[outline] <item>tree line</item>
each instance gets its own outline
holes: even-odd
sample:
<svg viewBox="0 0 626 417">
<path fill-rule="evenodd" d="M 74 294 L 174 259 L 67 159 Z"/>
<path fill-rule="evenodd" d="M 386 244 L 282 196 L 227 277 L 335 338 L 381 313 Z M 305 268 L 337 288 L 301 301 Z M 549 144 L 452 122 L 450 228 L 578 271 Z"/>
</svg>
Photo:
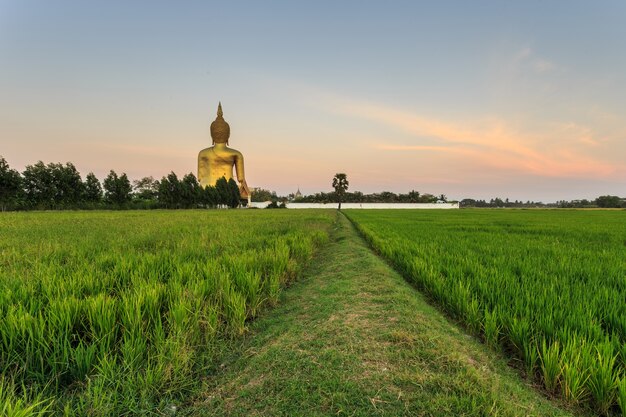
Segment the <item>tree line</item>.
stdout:
<svg viewBox="0 0 626 417">
<path fill-rule="evenodd" d="M 359 191 L 350 192 L 344 191 L 339 197 L 336 191 L 326 193 L 322 192 L 311 195 L 307 195 L 293 200 L 295 202 L 318 203 L 331 203 L 341 201 L 345 203 L 434 203 L 440 201 L 445 202 L 449 201 L 444 194 L 437 196 L 427 193 L 421 194 L 417 191 L 413 190 L 405 194 L 401 193 L 397 194 L 389 191 L 385 191 L 378 193 L 365 194 Z"/>
<path fill-rule="evenodd" d="M 561 200 L 554 203 L 546 203 L 527 200 L 526 201 L 503 199 L 498 197 L 487 200 L 466 198 L 459 201 L 460 207 L 465 208 L 626 208 L 626 199 L 618 196 L 604 195 L 592 200 Z M 427 193 L 421 194 L 414 190 L 404 194 L 396 194 L 392 192 L 386 191 L 380 193 L 364 194 L 358 191 L 344 193 L 341 198 L 341 202 L 362 203 L 421 203 L 454 202 L 450 200 L 443 194 L 437 196 Z M 255 192 L 252 196 L 252 201 L 293 202 L 322 203 L 335 203 L 339 201 L 339 196 L 334 192 L 322 192 L 297 198 L 293 194 L 283 197 L 277 196 L 276 192 L 261 189 L 259 193 Z"/>
<path fill-rule="evenodd" d="M 188 208 L 238 207 L 242 201 L 238 185 L 233 179 L 220 178 L 214 186 L 202 187 L 191 172 L 180 179 L 172 172 L 158 181 L 149 176 L 131 183 L 125 173 L 119 175 L 112 169 L 102 182 L 91 172 L 83 179 L 78 171 L 72 163 L 51 163 L 45 164 L 41 161 L 27 166 L 22 173 L 12 169 L 4 158 L 0 155 L 0 210 L 91 209 L 111 208 L 115 209 Z"/>
<path fill-rule="evenodd" d="M 464 199 L 459 202 L 461 207 L 472 208 L 472 207 L 479 208 L 626 208 L 626 198 L 622 198 L 617 196 L 607 195 L 600 196 L 593 200 L 581 199 L 583 200 L 560 200 L 555 203 L 548 203 L 529 201 L 524 202 L 516 200 L 511 202 L 509 199 L 494 198 L 487 201 L 487 200 Z"/>
<path fill-rule="evenodd" d="M 22 173 L 10 168 L 6 160 L 0 155 L 0 210 L 93 209 L 211 208 L 220 207 L 238 207 L 242 202 L 237 183 L 232 179 L 221 178 L 214 186 L 202 188 L 191 172 L 180 179 L 172 172 L 158 181 L 150 176 L 131 182 L 125 173 L 119 175 L 112 169 L 102 182 L 91 172 L 83 179 L 73 164 L 50 163 L 45 164 L 41 161 L 27 166 Z M 285 197 L 278 196 L 275 192 L 257 188 L 252 194 L 252 201 L 273 201 L 273 207 L 283 207 L 286 201 L 317 203 L 334 203 L 339 201 L 351 203 L 429 203 L 449 201 L 444 194 L 438 196 L 413 190 L 405 194 L 386 191 L 380 193 L 344 192 L 340 196 L 335 192 L 321 192 L 296 198 L 293 194 Z M 467 198 L 460 201 L 460 207 L 511 208 L 596 208 L 626 208 L 626 199 L 617 196 L 608 195 L 589 200 L 559 201 L 552 203 L 513 201 L 497 198 L 485 200 Z"/>
</svg>

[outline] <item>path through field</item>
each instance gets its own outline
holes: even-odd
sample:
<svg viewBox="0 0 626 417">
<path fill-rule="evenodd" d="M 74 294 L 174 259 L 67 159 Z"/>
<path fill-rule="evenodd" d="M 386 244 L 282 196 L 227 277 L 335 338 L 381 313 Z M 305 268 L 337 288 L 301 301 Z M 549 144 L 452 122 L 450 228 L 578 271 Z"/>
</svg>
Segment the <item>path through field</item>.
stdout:
<svg viewBox="0 0 626 417">
<path fill-rule="evenodd" d="M 303 416 L 326 415 L 366 416 L 373 415 L 400 416 L 483 416 L 568 416 L 571 412 L 560 409 L 522 381 L 517 374 L 487 348 L 452 325 L 400 276 L 371 251 L 344 215 L 340 215 L 331 240 L 312 261 L 301 280 L 285 291 L 279 307 L 267 312 L 251 324 L 249 334 L 242 340 L 234 341 L 231 351 L 222 356 L 215 375 L 208 376 L 202 393 L 189 404 L 183 406 L 177 415 L 196 416 L 216 415 Z"/>
</svg>

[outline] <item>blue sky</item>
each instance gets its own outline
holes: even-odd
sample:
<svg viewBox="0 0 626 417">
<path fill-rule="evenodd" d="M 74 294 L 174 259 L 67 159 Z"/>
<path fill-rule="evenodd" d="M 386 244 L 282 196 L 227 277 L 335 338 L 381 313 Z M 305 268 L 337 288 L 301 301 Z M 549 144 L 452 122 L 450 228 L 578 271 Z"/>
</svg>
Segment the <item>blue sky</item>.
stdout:
<svg viewBox="0 0 626 417">
<path fill-rule="evenodd" d="M 160 2 L 0 1 L 0 152 L 16 170 L 36 162 L 73 162 L 84 175 L 92 171 L 102 179 L 111 168 L 135 178 L 195 172 L 197 152 L 211 144 L 208 128 L 220 100 L 231 129 L 231 146 L 245 154 L 248 184 L 286 193 L 299 188 L 305 193 L 328 191 L 335 172 L 347 172 L 353 190 L 406 192 L 413 189 L 457 198 L 470 197 L 554 201 L 560 199 L 592 198 L 604 194 L 626 195 L 626 53 L 626 2 L 559 1 L 329 2 Z"/>
</svg>

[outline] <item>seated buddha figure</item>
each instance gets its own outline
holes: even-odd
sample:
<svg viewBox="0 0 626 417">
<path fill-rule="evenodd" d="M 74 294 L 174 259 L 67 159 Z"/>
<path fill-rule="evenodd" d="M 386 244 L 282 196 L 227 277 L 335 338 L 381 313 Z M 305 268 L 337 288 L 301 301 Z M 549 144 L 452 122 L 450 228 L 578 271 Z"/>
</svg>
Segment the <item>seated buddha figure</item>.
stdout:
<svg viewBox="0 0 626 417">
<path fill-rule="evenodd" d="M 249 199 L 250 192 L 245 179 L 243 155 L 238 151 L 228 147 L 230 134 L 230 128 L 228 123 L 224 120 L 221 103 L 218 106 L 217 117 L 211 124 L 210 129 L 213 145 L 199 152 L 198 159 L 198 181 L 202 187 L 211 186 L 215 186 L 218 179 L 224 177 L 227 181 L 233 177 L 233 166 L 235 169 L 241 197 L 243 199 Z"/>
</svg>

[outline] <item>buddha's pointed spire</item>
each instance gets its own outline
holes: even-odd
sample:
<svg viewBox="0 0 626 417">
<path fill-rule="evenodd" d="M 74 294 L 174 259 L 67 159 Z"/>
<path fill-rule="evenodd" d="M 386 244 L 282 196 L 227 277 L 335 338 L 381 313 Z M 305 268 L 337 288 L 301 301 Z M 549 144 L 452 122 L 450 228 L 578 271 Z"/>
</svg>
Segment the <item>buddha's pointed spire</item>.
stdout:
<svg viewBox="0 0 626 417">
<path fill-rule="evenodd" d="M 230 135 L 230 128 L 227 122 L 224 120 L 221 102 L 219 102 L 217 111 L 217 115 L 216 119 L 212 122 L 210 127 L 211 135 L 213 139 L 213 143 L 224 143 L 228 144 L 228 139 Z"/>
</svg>

